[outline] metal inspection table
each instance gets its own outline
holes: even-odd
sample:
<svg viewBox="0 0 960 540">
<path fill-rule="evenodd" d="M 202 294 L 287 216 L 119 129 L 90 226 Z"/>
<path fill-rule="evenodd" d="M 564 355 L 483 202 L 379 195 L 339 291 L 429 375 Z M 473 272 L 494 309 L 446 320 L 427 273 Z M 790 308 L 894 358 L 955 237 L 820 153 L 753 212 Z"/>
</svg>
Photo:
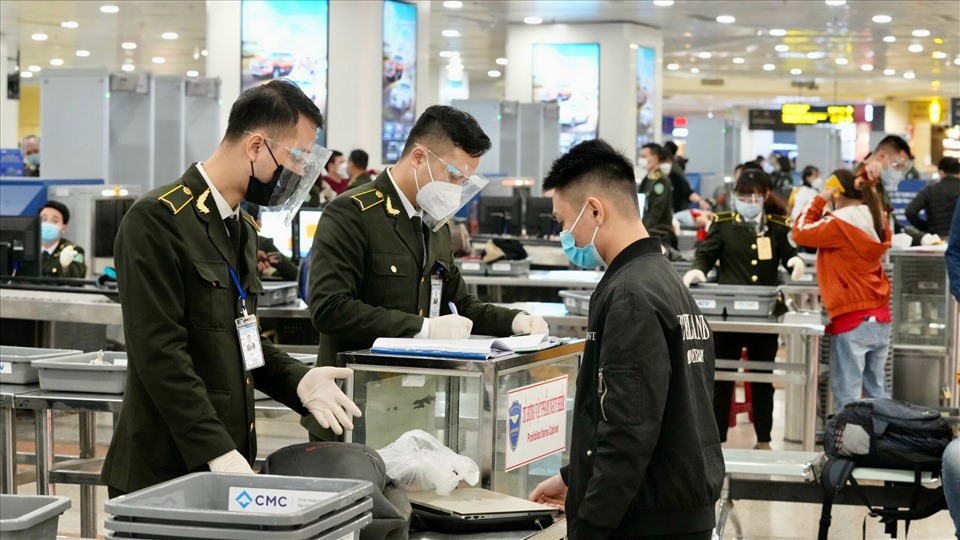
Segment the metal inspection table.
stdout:
<svg viewBox="0 0 960 540">
<path fill-rule="evenodd" d="M 16 384 L 0 384 L 0 494 L 16 494 L 18 484 L 16 439 L 16 420 L 14 416 L 14 400 L 17 395 L 38 390 L 39 386 L 35 384 L 22 385 Z"/>
<path fill-rule="evenodd" d="M 604 273 L 600 271 L 574 270 L 533 270 L 528 275 L 516 276 L 495 276 L 463 275 L 464 282 L 472 294 L 476 295 L 478 286 L 483 285 L 490 287 L 490 293 L 495 303 L 502 302 L 502 287 L 507 286 L 594 290 Z"/>
</svg>

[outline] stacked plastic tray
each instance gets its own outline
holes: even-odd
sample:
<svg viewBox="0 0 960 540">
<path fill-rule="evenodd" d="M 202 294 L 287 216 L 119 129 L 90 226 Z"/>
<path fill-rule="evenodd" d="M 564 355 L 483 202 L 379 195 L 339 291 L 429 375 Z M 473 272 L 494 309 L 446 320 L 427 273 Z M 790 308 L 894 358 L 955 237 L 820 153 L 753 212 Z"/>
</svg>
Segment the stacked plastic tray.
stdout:
<svg viewBox="0 0 960 540">
<path fill-rule="evenodd" d="M 559 293 L 568 312 L 572 315 L 583 316 L 587 316 L 589 311 L 589 305 L 592 291 L 574 290 L 562 290 Z"/>
<path fill-rule="evenodd" d="M 38 373 L 36 368 L 32 366 L 32 361 L 71 355 L 82 354 L 80 350 L 49 349 L 0 345 L 0 383 L 9 384 L 32 384 L 38 382 Z"/>
<path fill-rule="evenodd" d="M 459 268 L 463 275 L 511 276 L 520 276 L 529 275 L 532 259 L 528 258 L 524 260 L 501 260 L 490 263 L 485 263 L 478 259 L 456 259 L 455 263 Z"/>
<path fill-rule="evenodd" d="M 223 540 L 358 540 L 360 530 L 372 521 L 372 501 L 369 497 L 375 487 L 368 481 L 262 475 L 238 475 L 204 472 L 191 474 L 105 502 L 107 538 L 165 539 L 179 538 Z"/>
<path fill-rule="evenodd" d="M 58 496 L 0 495 L 0 538 L 7 540 L 55 540 L 57 536 L 59 518 L 71 505 L 70 498 Z"/>
<path fill-rule="evenodd" d="M 93 352 L 32 361 L 32 366 L 38 370 L 41 389 L 49 391 L 61 391 L 94 393 L 123 394 L 125 389 L 127 366 L 127 356 L 125 352 L 107 352 L 99 353 Z M 98 363 L 98 358 L 103 363 Z"/>
<path fill-rule="evenodd" d="M 711 316 L 751 317 L 760 318 L 770 317 L 774 310 L 778 294 L 777 287 L 762 286 L 723 285 L 712 283 L 702 283 L 690 288 L 700 310 L 704 315 Z"/>
</svg>

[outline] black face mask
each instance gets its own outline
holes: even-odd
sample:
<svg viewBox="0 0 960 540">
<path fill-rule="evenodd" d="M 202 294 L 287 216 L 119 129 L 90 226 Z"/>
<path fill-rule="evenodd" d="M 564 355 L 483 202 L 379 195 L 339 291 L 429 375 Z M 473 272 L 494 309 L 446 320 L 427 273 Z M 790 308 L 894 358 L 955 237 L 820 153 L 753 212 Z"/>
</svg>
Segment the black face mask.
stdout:
<svg viewBox="0 0 960 540">
<path fill-rule="evenodd" d="M 278 163 L 268 145 L 264 144 L 277 166 L 275 173 L 273 174 L 270 182 L 265 184 L 255 177 L 253 162 L 251 162 L 251 174 L 245 196 L 246 201 L 262 206 L 269 206 L 271 198 L 282 174 L 285 169 Z"/>
</svg>

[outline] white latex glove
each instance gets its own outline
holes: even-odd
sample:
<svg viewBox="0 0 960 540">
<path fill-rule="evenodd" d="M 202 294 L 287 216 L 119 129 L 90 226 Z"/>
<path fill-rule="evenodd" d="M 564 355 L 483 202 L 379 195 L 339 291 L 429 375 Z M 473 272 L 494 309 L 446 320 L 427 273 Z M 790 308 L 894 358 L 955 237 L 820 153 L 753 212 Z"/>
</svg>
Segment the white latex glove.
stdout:
<svg viewBox="0 0 960 540">
<path fill-rule="evenodd" d="M 59 257 L 60 266 L 64 269 L 72 263 L 77 252 L 74 246 L 67 246 L 60 252 Z"/>
<path fill-rule="evenodd" d="M 791 279 L 794 281 L 798 281 L 802 278 L 805 273 L 805 262 L 799 256 L 795 256 L 787 261 L 787 267 L 792 270 L 791 275 Z"/>
<path fill-rule="evenodd" d="M 231 450 L 225 454 L 208 462 L 208 466 L 212 472 L 243 474 L 255 474 L 246 459 L 236 450 Z"/>
<path fill-rule="evenodd" d="M 928 234 L 923 235 L 921 239 L 921 245 L 926 246 L 942 244 L 943 242 L 940 236 L 936 234 Z"/>
<path fill-rule="evenodd" d="M 514 334 L 524 334 L 533 335 L 538 334 L 549 335 L 549 327 L 545 320 L 539 316 L 526 313 L 519 313 L 512 322 L 512 330 Z"/>
<path fill-rule="evenodd" d="M 911 247 L 912 243 L 912 239 L 909 234 L 904 233 L 900 233 L 894 235 L 892 239 L 892 247 L 896 249 L 905 249 Z"/>
<path fill-rule="evenodd" d="M 689 288 L 692 284 L 703 283 L 707 281 L 705 274 L 701 271 L 696 269 L 692 269 L 685 273 L 682 279 L 683 283 Z"/>
<path fill-rule="evenodd" d="M 353 427 L 351 417 L 361 417 L 361 411 L 342 391 L 337 384 L 336 380 L 350 377 L 353 372 L 350 368 L 318 367 L 309 370 L 299 383 L 297 389 L 297 394 L 302 403 L 317 420 L 322 427 L 332 429 L 336 435 L 342 434 L 344 428 L 352 431 Z"/>
<path fill-rule="evenodd" d="M 427 335 L 428 339 L 465 339 L 470 337 L 473 325 L 473 321 L 461 316 L 451 314 L 429 319 L 429 323 Z"/>
</svg>

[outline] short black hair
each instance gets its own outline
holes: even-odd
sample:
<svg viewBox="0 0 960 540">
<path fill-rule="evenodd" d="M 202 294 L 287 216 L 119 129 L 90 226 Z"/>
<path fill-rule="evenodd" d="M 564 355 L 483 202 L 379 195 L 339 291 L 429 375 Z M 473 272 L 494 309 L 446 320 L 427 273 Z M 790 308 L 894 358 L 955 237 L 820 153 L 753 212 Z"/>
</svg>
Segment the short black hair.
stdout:
<svg viewBox="0 0 960 540">
<path fill-rule="evenodd" d="M 790 159 L 786 156 L 778 156 L 778 161 L 780 168 L 782 172 L 787 173 L 791 171 L 793 167 Z"/>
<path fill-rule="evenodd" d="M 735 185 L 734 190 L 737 193 L 754 193 L 758 191 L 765 194 L 771 190 L 771 182 L 769 176 L 763 171 L 752 168 L 748 168 L 745 164 L 740 176 Z"/>
<path fill-rule="evenodd" d="M 753 170 L 762 171 L 761 167 L 757 161 L 749 161 L 740 165 L 742 171 Z"/>
<path fill-rule="evenodd" d="M 579 143 L 554 162 L 543 182 L 542 191 L 556 190 L 563 191 L 585 183 L 594 183 L 606 192 L 616 195 L 616 199 L 632 201 L 634 208 L 638 209 L 635 175 L 633 165 L 626 156 L 601 139 L 595 139 Z"/>
<path fill-rule="evenodd" d="M 876 146 L 875 151 L 884 148 L 892 153 L 897 154 L 901 152 L 905 152 L 909 158 L 913 158 L 909 145 L 903 138 L 895 135 L 888 135 L 881 140 Z"/>
<path fill-rule="evenodd" d="M 671 140 L 664 143 L 662 148 L 666 151 L 669 152 L 671 156 L 675 156 L 678 151 L 678 146 L 675 142 Z"/>
<path fill-rule="evenodd" d="M 815 174 L 819 174 L 819 169 L 815 166 L 811 165 L 807 165 L 802 172 L 802 179 L 805 180 Z"/>
<path fill-rule="evenodd" d="M 62 216 L 63 224 L 68 224 L 70 219 L 70 214 L 69 210 L 66 205 L 57 201 L 49 200 L 41 207 L 41 211 L 46 208 L 50 208 L 55 210 L 59 212 Z"/>
<path fill-rule="evenodd" d="M 433 145 L 438 147 L 450 143 L 460 148 L 472 157 L 480 157 L 492 147 L 490 139 L 484 132 L 475 118 L 468 113 L 450 106 L 434 105 L 427 108 L 417 120 L 408 137 L 401 157 L 409 155 L 414 149 L 418 143 L 428 147 Z"/>
<path fill-rule="evenodd" d="M 335 150 L 331 150 L 331 154 L 327 162 L 325 163 L 324 168 L 328 170 L 334 163 L 337 157 L 343 156 L 342 152 Z"/>
<path fill-rule="evenodd" d="M 664 151 L 662 146 L 656 143 L 647 143 L 640 148 L 646 148 L 660 161 L 664 161 Z"/>
<path fill-rule="evenodd" d="M 942 158 L 938 163 L 938 169 L 949 175 L 956 175 L 960 174 L 960 161 L 956 158 L 947 156 Z"/>
<path fill-rule="evenodd" d="M 232 105 L 224 140 L 233 141 L 240 139 L 250 132 L 265 130 L 272 136 L 277 136 L 287 130 L 295 128 L 301 114 L 316 125 L 319 129 L 323 129 L 323 117 L 317 105 L 294 83 L 286 79 L 277 79 L 265 84 L 256 86 L 243 92 Z"/>
<path fill-rule="evenodd" d="M 353 163 L 358 168 L 366 170 L 368 166 L 369 160 L 368 153 L 360 149 L 356 149 L 350 152 L 349 158 L 349 162 Z"/>
</svg>

